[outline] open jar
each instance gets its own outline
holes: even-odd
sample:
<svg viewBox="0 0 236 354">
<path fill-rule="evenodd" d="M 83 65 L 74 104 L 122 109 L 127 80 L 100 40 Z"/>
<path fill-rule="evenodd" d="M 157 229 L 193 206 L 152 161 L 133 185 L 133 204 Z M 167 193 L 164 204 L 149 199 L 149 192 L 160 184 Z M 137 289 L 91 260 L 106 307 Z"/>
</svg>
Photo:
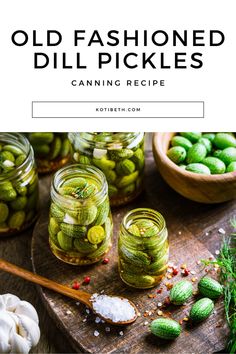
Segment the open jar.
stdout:
<svg viewBox="0 0 236 354">
<path fill-rule="evenodd" d="M 70 160 L 71 154 L 71 145 L 67 136 L 67 133 L 38 132 L 37 132 L 33 133 L 28 133 L 27 136 L 34 150 L 37 165 L 39 173 L 48 173 L 57 170 L 62 167 Z"/>
<path fill-rule="evenodd" d="M 69 133 L 69 138 L 71 142 L 73 150 L 73 158 L 74 162 L 91 165 L 95 166 L 102 170 L 106 177 L 108 184 L 108 189 L 110 201 L 112 206 L 117 206 L 125 204 L 138 196 L 142 190 L 143 185 L 144 163 L 144 133 L 137 132 L 139 133 L 131 132 L 133 133 Z"/>
<path fill-rule="evenodd" d="M 103 258 L 110 248 L 112 243 L 112 220 L 108 195 L 108 186 L 104 174 L 96 167 L 78 164 L 74 165 L 70 165 L 59 170 L 54 176 L 51 187 L 51 203 L 48 229 L 50 245 L 51 249 L 55 256 L 67 263 L 78 265 L 85 265 L 97 262 Z"/>
<path fill-rule="evenodd" d="M 38 178 L 35 163 L 33 150 L 27 139 L 24 135 L 16 133 L 0 133 L 0 236 L 6 236 L 18 233 L 30 226 L 36 219 L 38 212 Z"/>
<path fill-rule="evenodd" d="M 164 218 L 161 214 L 154 210 L 146 208 L 138 208 L 140 209 L 135 209 L 126 214 L 120 227 L 118 246 L 119 262 L 118 261 L 120 277 L 128 285 L 137 288 L 150 288 L 156 286 L 162 279 L 166 272 L 169 254 L 168 234 Z"/>
</svg>

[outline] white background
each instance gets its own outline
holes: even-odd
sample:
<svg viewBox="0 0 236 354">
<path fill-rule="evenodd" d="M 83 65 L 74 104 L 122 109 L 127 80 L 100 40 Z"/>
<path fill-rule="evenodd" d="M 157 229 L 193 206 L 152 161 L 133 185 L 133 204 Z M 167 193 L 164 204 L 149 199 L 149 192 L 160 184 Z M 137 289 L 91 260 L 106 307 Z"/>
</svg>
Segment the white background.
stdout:
<svg viewBox="0 0 236 354">
<path fill-rule="evenodd" d="M 125 0 L 113 1 L 45 0 L 38 1 L 28 0 L 1 1 L 0 10 L 0 33 L 1 37 L 0 70 L 1 99 L 0 106 L 1 131 L 143 131 L 185 131 L 190 130 L 213 131 L 235 131 L 235 99 L 236 57 L 235 38 L 236 34 L 235 7 L 235 0 L 220 1 L 216 0 L 180 1 L 139 1 Z M 133 31 L 134 29 L 154 31 L 160 29 L 167 31 L 176 30 L 210 29 L 218 29 L 225 33 L 226 41 L 221 47 L 199 47 L 204 55 L 204 67 L 199 70 L 190 69 L 184 70 L 137 69 L 133 70 L 124 69 L 116 70 L 111 65 L 99 71 L 94 63 L 94 56 L 100 50 L 117 52 L 143 51 L 143 47 L 137 48 L 131 45 L 123 50 L 122 47 L 86 48 L 86 41 L 78 48 L 73 48 L 73 33 L 74 29 L 84 29 L 89 33 L 96 28 L 102 33 L 112 29 Z M 186 100 L 205 101 L 205 119 L 135 119 L 104 119 L 100 118 L 90 119 L 31 119 L 31 102 L 38 100 L 74 101 L 123 100 L 141 101 Z M 86 71 L 74 70 L 54 70 L 49 68 L 39 71 L 33 69 L 33 53 L 36 49 L 32 47 L 32 36 L 30 36 L 30 44 L 23 47 L 15 47 L 11 42 L 11 34 L 18 29 L 26 30 L 31 35 L 33 28 L 40 32 L 39 40 L 45 41 L 46 29 L 58 29 L 63 35 L 63 44 L 52 49 L 38 48 L 48 53 L 55 51 L 68 51 L 68 60 L 73 61 L 76 50 L 82 52 L 88 67 Z M 165 79 L 166 87 L 93 87 L 78 88 L 70 85 L 71 79 L 112 79 L 124 80 L 128 79 Z M 168 58 L 172 61 L 174 49 L 165 45 L 164 50 Z M 144 50 L 151 53 L 156 50 L 153 46 Z M 190 53 L 197 50 L 190 45 L 187 50 Z M 182 46 L 179 51 L 185 51 Z"/>
</svg>

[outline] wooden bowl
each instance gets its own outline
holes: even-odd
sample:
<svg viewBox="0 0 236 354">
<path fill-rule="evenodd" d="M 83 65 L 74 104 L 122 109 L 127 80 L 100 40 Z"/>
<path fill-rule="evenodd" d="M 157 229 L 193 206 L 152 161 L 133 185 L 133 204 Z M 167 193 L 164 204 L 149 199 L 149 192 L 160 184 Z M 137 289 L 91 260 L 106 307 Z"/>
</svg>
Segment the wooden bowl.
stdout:
<svg viewBox="0 0 236 354">
<path fill-rule="evenodd" d="M 167 157 L 166 153 L 170 145 L 170 139 L 177 133 L 154 133 L 153 138 L 153 151 L 156 164 L 160 173 L 166 182 L 177 192 L 183 196 L 194 201 L 205 203 L 218 203 L 227 201 L 236 198 L 236 172 L 232 172 L 218 175 L 206 175 L 189 172 L 179 167 Z"/>
</svg>

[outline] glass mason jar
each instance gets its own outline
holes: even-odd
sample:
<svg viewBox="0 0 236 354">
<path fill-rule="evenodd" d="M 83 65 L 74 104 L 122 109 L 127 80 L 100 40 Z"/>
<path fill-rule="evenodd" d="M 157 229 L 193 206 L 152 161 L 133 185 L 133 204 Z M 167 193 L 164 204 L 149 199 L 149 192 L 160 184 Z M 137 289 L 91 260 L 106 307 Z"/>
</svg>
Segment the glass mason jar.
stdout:
<svg viewBox="0 0 236 354">
<path fill-rule="evenodd" d="M 130 286 L 137 288 L 150 288 L 156 286 L 164 276 L 166 272 L 169 255 L 168 233 L 164 219 L 161 214 L 154 210 L 146 208 L 138 208 L 140 209 L 135 209 L 126 214 L 121 224 L 118 243 L 119 265 L 119 271 L 121 279 Z"/>
<path fill-rule="evenodd" d="M 77 265 L 85 265 L 97 262 L 103 258 L 110 248 L 112 243 L 112 220 L 108 195 L 108 186 L 104 174 L 96 167 L 78 164 L 67 166 L 59 170 L 54 176 L 51 187 L 51 203 L 48 229 L 50 246 L 54 255 L 64 262 Z"/>
<path fill-rule="evenodd" d="M 17 233 L 25 229 L 35 221 L 38 213 L 38 178 L 35 163 L 33 150 L 27 139 L 24 135 L 16 133 L 0 133 L 0 236 L 5 236 Z"/>
<path fill-rule="evenodd" d="M 48 173 L 57 170 L 62 167 L 70 160 L 71 156 L 71 145 L 67 136 L 67 133 L 37 132 L 33 133 L 28 133 L 27 136 L 34 150 L 37 165 L 39 173 Z"/>
<path fill-rule="evenodd" d="M 132 200 L 139 195 L 142 190 L 143 185 L 144 163 L 144 133 L 133 133 L 69 133 L 69 138 L 71 142 L 73 151 L 73 161 L 85 164 L 94 165 L 103 171 L 106 177 L 108 184 L 108 189 L 111 205 L 114 206 L 122 205 Z"/>
</svg>

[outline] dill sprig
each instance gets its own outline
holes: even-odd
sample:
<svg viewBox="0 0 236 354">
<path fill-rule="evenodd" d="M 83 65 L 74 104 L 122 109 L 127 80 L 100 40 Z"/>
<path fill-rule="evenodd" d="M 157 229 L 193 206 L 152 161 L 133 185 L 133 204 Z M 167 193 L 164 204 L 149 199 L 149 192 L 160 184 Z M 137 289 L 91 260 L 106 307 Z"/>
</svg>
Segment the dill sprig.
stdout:
<svg viewBox="0 0 236 354">
<path fill-rule="evenodd" d="M 236 246 L 236 234 L 234 231 L 231 235 L 224 237 L 222 243 L 219 255 L 215 261 L 208 261 L 204 260 L 203 262 L 205 265 L 214 264 L 218 264 L 221 270 L 220 275 L 220 280 L 224 288 L 224 304 L 226 319 L 227 320 L 230 332 L 227 345 L 227 351 L 231 354 L 236 353 Z M 236 216 L 230 223 L 236 232 Z"/>
</svg>

